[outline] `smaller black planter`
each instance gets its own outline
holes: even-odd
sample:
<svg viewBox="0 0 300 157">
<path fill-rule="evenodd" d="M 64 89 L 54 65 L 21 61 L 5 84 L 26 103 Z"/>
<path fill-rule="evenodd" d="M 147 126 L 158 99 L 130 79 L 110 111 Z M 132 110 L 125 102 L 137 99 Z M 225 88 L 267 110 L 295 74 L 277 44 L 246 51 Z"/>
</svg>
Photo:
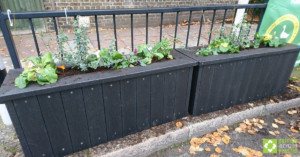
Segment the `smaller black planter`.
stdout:
<svg viewBox="0 0 300 157">
<path fill-rule="evenodd" d="M 57 83 L 43 86 L 32 84 L 24 89 L 19 89 L 14 86 L 14 79 L 20 74 L 22 70 L 10 70 L 0 90 L 0 102 L 5 102 L 24 152 L 25 156 L 62 156 L 75 152 L 149 128 L 153 126 L 162 124 L 182 117 L 187 116 L 193 68 L 196 64 L 195 61 L 175 51 L 171 52 L 175 59 L 152 64 L 145 67 L 137 66 L 138 67 L 76 75 L 59 79 Z"/>
<path fill-rule="evenodd" d="M 179 49 L 179 51 L 193 59 L 198 61 L 198 65 L 194 69 L 192 88 L 189 112 L 194 116 L 227 108 L 235 105 L 244 103 L 278 94 L 284 92 L 287 84 L 300 48 L 299 46 L 291 45 L 287 45 L 279 48 L 264 48 L 244 50 L 237 54 L 222 54 L 215 56 L 203 56 L 195 54 L 197 48 L 192 48 L 189 50 Z"/>
</svg>

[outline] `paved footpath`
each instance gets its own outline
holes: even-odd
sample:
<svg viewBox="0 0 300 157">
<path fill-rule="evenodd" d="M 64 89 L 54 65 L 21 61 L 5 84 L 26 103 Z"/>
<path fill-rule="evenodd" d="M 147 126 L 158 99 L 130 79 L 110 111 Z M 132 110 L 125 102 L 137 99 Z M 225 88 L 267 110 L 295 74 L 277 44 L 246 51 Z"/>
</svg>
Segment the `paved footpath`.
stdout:
<svg viewBox="0 0 300 157">
<path fill-rule="evenodd" d="M 295 127 L 298 131 L 298 133 L 291 131 L 291 123 L 295 126 L 300 125 L 300 106 L 299 108 L 272 114 L 256 118 L 264 121 L 268 125 L 263 125 L 262 130 L 257 127 L 258 131 L 254 134 L 251 134 L 246 131 L 246 133 L 238 133 L 239 129 L 236 131 L 236 128 L 240 128 L 240 123 L 237 123 L 231 126 L 229 126 L 229 130 L 224 132 L 230 137 L 230 142 L 226 145 L 223 141 L 217 146 L 223 151 L 220 154 L 215 151 L 216 147 L 211 144 L 206 142 L 200 145 L 199 147 L 205 150 L 196 152 L 196 154 L 190 154 L 190 140 L 183 143 L 175 144 L 167 149 L 161 150 L 150 155 L 149 157 L 159 157 L 163 156 L 168 157 L 187 157 L 191 156 L 216 157 L 211 155 L 213 154 L 217 155 L 221 157 L 239 157 L 244 155 L 234 152 L 232 148 L 237 148 L 240 146 L 247 147 L 257 151 L 263 152 L 263 139 L 296 139 L 299 141 L 297 142 L 298 148 L 297 147 L 298 154 L 282 154 L 278 156 L 291 157 L 300 157 L 300 132 L 299 128 Z M 263 154 L 263 156 L 270 157 L 277 156 L 277 154 Z M 274 122 L 275 119 L 285 122 L 284 125 Z M 273 132 L 280 133 L 279 135 L 273 135 L 272 136 Z M 296 110 L 298 112 L 292 114 L 292 110 Z M 210 148 L 210 152 L 206 151 L 205 148 Z"/>
</svg>

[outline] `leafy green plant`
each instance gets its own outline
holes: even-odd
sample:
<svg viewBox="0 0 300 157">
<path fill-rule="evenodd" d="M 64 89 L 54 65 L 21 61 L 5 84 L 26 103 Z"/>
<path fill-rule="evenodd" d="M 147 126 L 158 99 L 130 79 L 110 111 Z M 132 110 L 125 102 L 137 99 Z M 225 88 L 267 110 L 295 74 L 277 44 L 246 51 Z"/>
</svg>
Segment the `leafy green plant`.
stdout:
<svg viewBox="0 0 300 157">
<path fill-rule="evenodd" d="M 126 55 L 124 53 L 124 55 L 118 52 L 115 48 L 115 40 L 112 40 L 110 45 L 108 49 L 104 48 L 99 52 L 99 66 L 102 66 L 107 68 L 116 69 L 130 67 L 132 67 L 137 64 L 138 58 L 133 52 L 130 53 Z"/>
<path fill-rule="evenodd" d="M 216 37 L 207 47 L 196 51 L 196 54 L 199 55 L 199 54 L 205 56 L 212 55 L 216 55 L 224 53 L 240 53 L 238 52 L 242 49 L 253 48 L 258 48 L 263 44 L 264 46 L 273 47 L 277 47 L 285 45 L 286 41 L 279 38 L 274 35 L 264 34 L 266 35 L 260 36 L 257 32 L 255 35 L 255 39 L 253 40 L 249 40 L 249 37 L 250 25 L 246 20 L 246 14 L 241 24 L 235 25 L 233 25 L 233 27 L 230 33 L 228 34 L 225 33 L 225 29 L 224 27 L 220 29 L 221 33 L 220 32 L 220 37 Z"/>
<path fill-rule="evenodd" d="M 141 58 L 140 63 L 141 66 L 145 66 L 152 63 L 152 59 L 155 57 L 159 60 L 163 59 L 164 58 L 173 59 L 173 57 L 170 52 L 171 52 L 172 48 L 172 44 L 165 38 L 161 41 L 156 43 L 152 48 L 150 44 L 146 44 L 140 45 L 137 47 L 137 56 Z"/>
<path fill-rule="evenodd" d="M 25 60 L 24 59 L 25 65 L 25 67 L 23 72 L 15 80 L 15 86 L 19 87 L 20 88 L 24 88 L 31 82 L 36 82 L 41 85 L 50 84 L 50 83 L 54 83 L 58 80 L 58 75 L 56 73 L 56 65 L 53 60 L 52 58 L 52 54 L 51 53 L 47 53 L 42 57 L 31 57 Z"/>
<path fill-rule="evenodd" d="M 59 54 L 55 56 L 59 59 L 60 63 L 73 68 L 77 68 L 81 70 L 82 71 L 87 71 L 89 67 L 92 68 L 98 67 L 96 65 L 88 62 L 88 56 L 89 58 L 88 49 L 89 49 L 88 45 L 89 41 L 87 38 L 87 31 L 85 27 L 80 25 L 79 26 L 78 20 L 75 20 L 73 24 L 74 30 L 75 35 L 73 40 L 76 45 L 75 50 L 70 50 L 73 52 L 68 52 L 64 50 L 64 45 L 68 44 L 69 39 L 68 39 L 67 35 L 63 34 L 59 34 L 58 37 L 58 46 Z"/>
</svg>

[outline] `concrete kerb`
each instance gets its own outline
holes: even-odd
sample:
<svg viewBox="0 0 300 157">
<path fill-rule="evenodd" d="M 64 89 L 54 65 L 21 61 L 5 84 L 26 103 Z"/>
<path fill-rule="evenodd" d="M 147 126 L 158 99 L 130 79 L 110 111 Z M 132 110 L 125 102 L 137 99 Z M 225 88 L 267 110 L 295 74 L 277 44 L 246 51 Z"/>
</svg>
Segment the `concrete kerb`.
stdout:
<svg viewBox="0 0 300 157">
<path fill-rule="evenodd" d="M 102 156 L 112 157 L 117 156 L 122 156 L 126 157 L 133 156 L 146 156 L 150 154 L 159 150 L 164 149 L 174 144 L 184 142 L 188 140 L 193 137 L 198 137 L 203 135 L 209 132 L 211 132 L 222 126 L 227 125 L 231 125 L 240 122 L 245 119 L 249 118 L 253 118 L 258 116 L 267 115 L 271 113 L 283 111 L 289 109 L 300 106 L 300 98 L 297 98 L 289 100 L 276 103 L 272 103 L 264 105 L 256 106 L 252 108 L 233 113 L 214 118 L 208 119 L 200 122 L 192 123 L 180 129 L 174 131 L 168 132 L 166 134 L 156 137 L 152 137 L 145 141 L 135 145 L 120 149 L 116 151 L 110 152 Z"/>
</svg>

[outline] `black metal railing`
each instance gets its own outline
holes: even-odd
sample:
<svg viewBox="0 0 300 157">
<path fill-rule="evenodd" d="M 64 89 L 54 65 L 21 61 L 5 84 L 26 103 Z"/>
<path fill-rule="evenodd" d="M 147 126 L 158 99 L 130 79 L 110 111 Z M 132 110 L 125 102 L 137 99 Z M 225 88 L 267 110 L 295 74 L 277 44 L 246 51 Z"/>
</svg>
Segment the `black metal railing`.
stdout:
<svg viewBox="0 0 300 157">
<path fill-rule="evenodd" d="M 163 21 L 164 13 L 176 13 L 176 21 L 174 33 L 174 38 L 177 38 L 178 22 L 179 22 L 178 17 L 180 12 L 189 12 L 189 18 L 187 30 L 187 35 L 185 43 L 185 46 L 188 47 L 190 28 L 193 12 L 198 11 L 206 12 L 209 11 L 213 11 L 213 13 L 210 30 L 211 31 L 213 30 L 215 19 L 217 9 L 218 10 L 224 10 L 224 14 L 222 24 L 223 27 L 228 10 L 233 10 L 235 16 L 238 9 L 253 9 L 252 17 L 250 22 L 252 24 L 255 14 L 255 10 L 261 9 L 260 20 L 258 23 L 257 32 L 267 4 L 267 0 L 266 3 L 260 4 L 231 5 L 208 6 L 186 7 L 164 8 L 157 8 L 135 9 L 129 9 L 107 10 L 69 10 L 67 14 L 70 16 L 94 16 L 95 21 L 98 49 L 101 49 L 100 41 L 100 37 L 98 27 L 98 21 L 97 17 L 103 15 L 113 15 L 113 25 L 115 41 L 116 48 L 118 48 L 116 16 L 125 14 L 130 15 L 131 21 L 131 45 L 132 51 L 134 48 L 134 37 L 133 14 L 146 14 L 146 21 L 145 19 L 146 26 L 146 40 L 145 40 L 147 44 L 149 42 L 148 38 L 148 32 L 149 14 L 160 13 L 161 17 L 160 26 L 160 35 L 159 39 L 162 40 L 163 26 Z M 65 17 L 65 11 L 44 11 L 42 12 L 16 12 L 9 14 L 11 19 L 29 19 L 30 26 L 38 55 L 40 55 L 40 51 L 32 19 L 37 18 L 53 18 L 54 29 L 57 36 L 58 34 L 58 28 L 55 17 Z M 8 49 L 14 68 L 21 68 L 21 66 L 16 47 L 13 40 L 9 26 L 7 22 L 8 18 L 8 14 L 6 12 L 2 12 L 0 7 L 1 14 L 0 17 L 0 26 Z M 201 20 L 199 28 L 197 44 L 194 46 L 199 46 L 202 31 L 203 19 L 203 14 L 202 15 Z M 209 37 L 208 44 L 210 43 L 212 35 L 210 32 Z M 174 40 L 173 47 L 175 48 L 176 44 L 175 40 Z"/>
</svg>

